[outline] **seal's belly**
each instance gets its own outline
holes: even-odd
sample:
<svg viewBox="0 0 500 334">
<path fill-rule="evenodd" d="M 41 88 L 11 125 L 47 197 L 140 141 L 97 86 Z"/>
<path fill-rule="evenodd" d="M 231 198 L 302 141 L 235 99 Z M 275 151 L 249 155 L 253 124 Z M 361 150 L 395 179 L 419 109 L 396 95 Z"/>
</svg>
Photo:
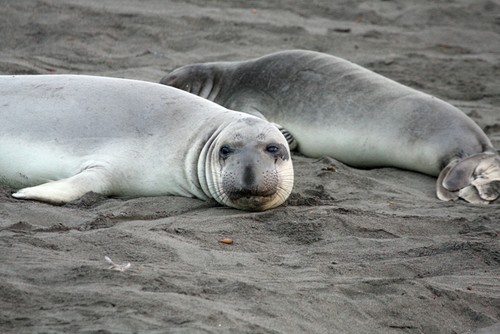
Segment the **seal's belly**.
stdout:
<svg viewBox="0 0 500 334">
<path fill-rule="evenodd" d="M 357 131 L 353 129 L 342 129 L 341 127 L 329 128 L 308 127 L 303 125 L 299 128 L 290 123 L 289 125 L 282 125 L 291 132 L 297 141 L 299 152 L 310 157 L 330 156 L 351 166 L 361 168 L 373 168 L 390 166 L 422 172 L 431 175 L 438 175 L 440 171 L 438 157 L 433 146 L 418 145 L 394 138 L 386 133 L 380 133 Z"/>
<path fill-rule="evenodd" d="M 0 137 L 0 183 L 8 185 L 15 188 L 37 185 L 51 181 L 63 179 L 74 175 L 81 171 L 84 159 L 73 155 L 63 149 L 41 143 L 33 143 L 11 138 Z"/>
<path fill-rule="evenodd" d="M 445 102 L 394 83 L 392 94 L 383 94 L 385 87 L 376 86 L 380 90 L 373 90 L 371 95 L 355 94 L 355 98 L 345 98 L 333 92 L 323 92 L 320 99 L 303 98 L 301 103 L 296 100 L 289 101 L 282 99 L 280 104 L 282 112 L 274 110 L 262 113 L 272 121 L 281 125 L 295 137 L 300 152 L 308 156 L 317 157 L 328 155 L 354 167 L 371 168 L 388 166 L 411 170 L 437 176 L 443 167 L 443 162 L 456 155 L 468 156 L 482 151 L 482 144 L 489 142 L 477 125 L 456 108 Z"/>
</svg>

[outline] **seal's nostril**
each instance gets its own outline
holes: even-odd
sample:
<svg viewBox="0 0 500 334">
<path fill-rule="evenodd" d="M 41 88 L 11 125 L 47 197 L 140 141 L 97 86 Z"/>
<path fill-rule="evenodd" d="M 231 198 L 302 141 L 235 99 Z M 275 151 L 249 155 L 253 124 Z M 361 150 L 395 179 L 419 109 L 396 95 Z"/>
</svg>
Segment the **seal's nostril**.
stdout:
<svg viewBox="0 0 500 334">
<path fill-rule="evenodd" d="M 244 184 L 248 187 L 253 186 L 256 180 L 255 174 L 253 168 L 250 166 L 246 166 L 244 170 L 243 179 Z"/>
</svg>

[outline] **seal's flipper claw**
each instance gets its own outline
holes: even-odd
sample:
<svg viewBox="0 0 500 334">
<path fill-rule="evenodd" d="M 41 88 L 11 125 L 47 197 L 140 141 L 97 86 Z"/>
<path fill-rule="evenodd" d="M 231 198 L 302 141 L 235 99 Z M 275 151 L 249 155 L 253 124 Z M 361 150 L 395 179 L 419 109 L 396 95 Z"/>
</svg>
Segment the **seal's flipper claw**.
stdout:
<svg viewBox="0 0 500 334">
<path fill-rule="evenodd" d="M 471 203 L 481 203 L 486 204 L 494 200 L 500 196 L 500 156 L 495 152 L 484 152 L 466 158 L 460 161 L 453 161 L 443 169 L 438 178 L 437 191 L 438 198 L 445 200 L 453 199 L 456 196 L 462 198 Z"/>
<path fill-rule="evenodd" d="M 292 151 L 296 149 L 297 147 L 297 143 L 295 139 L 291 133 L 286 129 L 280 125 L 275 123 L 271 123 L 278 128 L 278 129 L 283 135 L 287 141 L 289 146 L 290 151 Z"/>
<path fill-rule="evenodd" d="M 88 169 L 72 177 L 65 179 L 53 181 L 36 186 L 22 189 L 11 195 L 15 198 L 22 199 L 36 200 L 53 204 L 60 205 L 67 203 L 80 198 L 85 194 L 91 191 L 106 194 L 107 184 L 100 173 L 92 169 Z"/>
</svg>

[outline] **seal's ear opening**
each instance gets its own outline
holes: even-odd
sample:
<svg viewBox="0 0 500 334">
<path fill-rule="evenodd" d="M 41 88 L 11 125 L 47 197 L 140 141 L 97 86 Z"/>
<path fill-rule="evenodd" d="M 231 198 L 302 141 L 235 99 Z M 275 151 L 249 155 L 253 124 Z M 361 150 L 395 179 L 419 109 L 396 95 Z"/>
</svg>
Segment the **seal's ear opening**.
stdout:
<svg viewBox="0 0 500 334">
<path fill-rule="evenodd" d="M 500 156 L 495 153 L 486 152 L 486 153 L 475 154 L 460 161 L 453 161 L 442 170 L 437 181 L 437 195 L 440 200 L 454 200 L 458 198 L 462 198 L 471 203 L 478 203 L 487 204 L 500 196 Z"/>
</svg>

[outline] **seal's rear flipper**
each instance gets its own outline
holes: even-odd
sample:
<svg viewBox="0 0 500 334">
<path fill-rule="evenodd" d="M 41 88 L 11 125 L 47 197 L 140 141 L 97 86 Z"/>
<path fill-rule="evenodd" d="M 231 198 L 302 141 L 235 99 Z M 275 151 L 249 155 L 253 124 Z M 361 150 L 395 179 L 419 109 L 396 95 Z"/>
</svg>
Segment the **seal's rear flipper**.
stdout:
<svg viewBox="0 0 500 334">
<path fill-rule="evenodd" d="M 492 180 L 480 178 L 472 182 L 473 186 L 474 185 L 478 192 L 481 198 L 491 201 L 495 200 L 499 196 L 500 192 L 500 180 Z"/>
<path fill-rule="evenodd" d="M 470 203 L 477 204 L 487 204 L 490 202 L 487 200 L 485 200 L 481 198 L 477 190 L 474 186 L 470 185 L 468 186 L 463 188 L 458 191 L 458 197 L 463 199 Z"/>
<path fill-rule="evenodd" d="M 454 200 L 458 198 L 462 198 L 471 203 L 482 203 L 486 204 L 498 198 L 500 194 L 500 157 L 497 153 L 487 152 L 473 155 L 460 161 L 455 160 L 449 163 L 441 172 L 438 178 L 437 185 L 437 196 L 442 200 Z"/>
<path fill-rule="evenodd" d="M 443 180 L 448 174 L 451 169 L 451 168 L 455 166 L 457 162 L 456 161 L 449 163 L 441 172 L 437 180 L 437 196 L 440 200 L 447 201 L 457 200 L 459 197 L 457 193 L 449 190 L 444 187 L 443 184 Z"/>
<path fill-rule="evenodd" d="M 24 188 L 11 195 L 19 199 L 25 199 L 36 200 L 53 204 L 61 205 L 74 200 L 78 199 L 88 192 L 92 191 L 106 195 L 108 188 L 108 182 L 105 181 L 101 170 L 91 168 L 83 171 L 75 176 L 65 179 L 53 181 L 32 187 Z"/>
</svg>

